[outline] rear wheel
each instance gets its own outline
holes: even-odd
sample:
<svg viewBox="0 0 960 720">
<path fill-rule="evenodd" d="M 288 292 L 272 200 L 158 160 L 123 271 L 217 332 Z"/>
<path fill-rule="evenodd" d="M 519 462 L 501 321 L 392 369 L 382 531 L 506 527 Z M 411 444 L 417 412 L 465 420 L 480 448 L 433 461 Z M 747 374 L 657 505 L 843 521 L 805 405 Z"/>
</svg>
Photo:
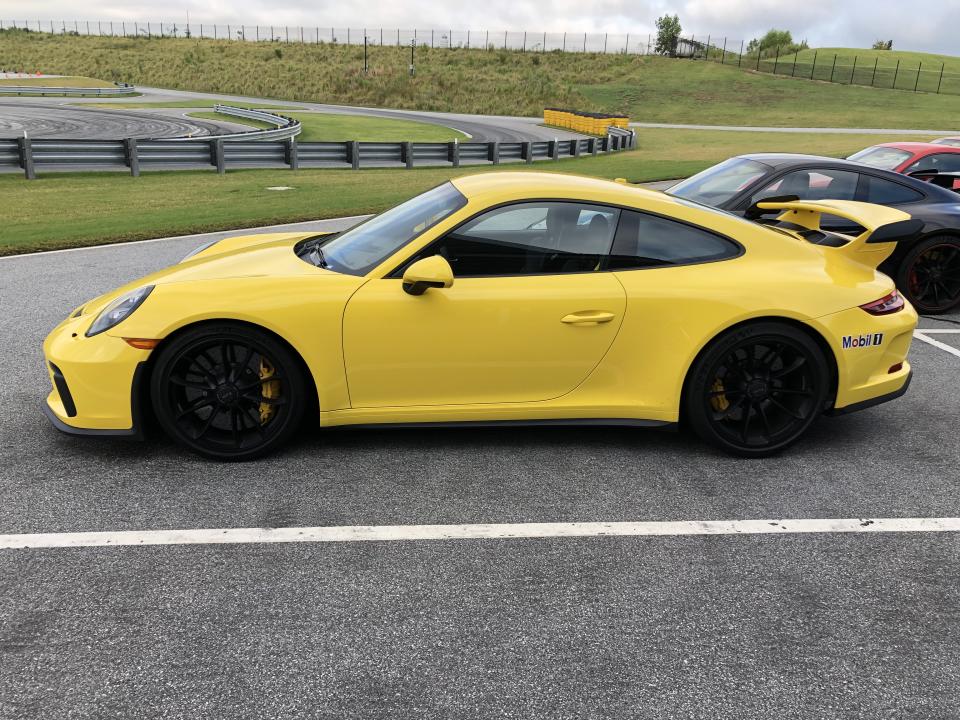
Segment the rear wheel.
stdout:
<svg viewBox="0 0 960 720">
<path fill-rule="evenodd" d="M 960 239 L 948 236 L 934 236 L 919 243 L 910 250 L 904 258 L 898 272 L 897 283 L 920 314 L 936 314 L 946 312 L 960 305 Z"/>
<path fill-rule="evenodd" d="M 307 388 L 300 365 L 291 352 L 267 333 L 252 328 L 230 325 L 207 325 L 184 333 L 162 349 L 153 372 L 151 384 L 152 400 L 159 423 L 173 439 L 203 456 L 223 460 L 248 460 L 268 453 L 285 443 L 298 427 L 306 404 Z"/>
<path fill-rule="evenodd" d="M 810 337 L 796 328 L 775 322 L 763 322 L 744 327 L 719 338 L 699 357 L 691 371 L 685 393 L 685 416 L 691 427 L 700 437 L 732 454 L 748 457 L 763 457 L 778 452 L 796 441 L 822 412 L 828 392 L 829 370 L 822 351 Z"/>
</svg>

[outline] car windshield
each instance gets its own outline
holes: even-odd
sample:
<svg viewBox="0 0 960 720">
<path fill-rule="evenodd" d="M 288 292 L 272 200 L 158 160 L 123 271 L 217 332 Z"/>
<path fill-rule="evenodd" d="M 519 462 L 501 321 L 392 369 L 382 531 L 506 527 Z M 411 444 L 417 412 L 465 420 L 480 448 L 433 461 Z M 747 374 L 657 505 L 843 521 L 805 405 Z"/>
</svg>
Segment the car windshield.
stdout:
<svg viewBox="0 0 960 720">
<path fill-rule="evenodd" d="M 892 170 L 911 157 L 911 153 L 907 151 L 895 148 L 885 147 L 871 147 L 847 157 L 848 160 L 859 162 L 870 166 L 888 170 Z"/>
<path fill-rule="evenodd" d="M 335 271 L 356 275 L 364 275 L 408 243 L 465 205 L 467 200 L 451 183 L 447 182 L 370 219 L 322 246 L 323 259 L 327 267 Z"/>
<path fill-rule="evenodd" d="M 717 207 L 721 206 L 740 192 L 750 186 L 770 171 L 770 167 L 759 162 L 744 158 L 731 158 L 699 173 L 669 188 L 667 194 L 695 201 L 707 205 Z"/>
</svg>

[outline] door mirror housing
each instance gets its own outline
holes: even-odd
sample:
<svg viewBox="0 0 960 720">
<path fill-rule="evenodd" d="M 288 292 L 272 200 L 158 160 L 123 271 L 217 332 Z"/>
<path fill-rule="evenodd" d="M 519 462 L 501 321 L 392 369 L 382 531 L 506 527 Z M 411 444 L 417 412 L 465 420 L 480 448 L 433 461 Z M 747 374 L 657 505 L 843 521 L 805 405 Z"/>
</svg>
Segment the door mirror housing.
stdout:
<svg viewBox="0 0 960 720">
<path fill-rule="evenodd" d="M 438 254 L 416 261 L 405 270 L 402 281 L 403 288 L 406 293 L 417 296 L 421 295 L 429 288 L 448 288 L 452 286 L 454 281 L 453 271 L 447 260 Z"/>
</svg>

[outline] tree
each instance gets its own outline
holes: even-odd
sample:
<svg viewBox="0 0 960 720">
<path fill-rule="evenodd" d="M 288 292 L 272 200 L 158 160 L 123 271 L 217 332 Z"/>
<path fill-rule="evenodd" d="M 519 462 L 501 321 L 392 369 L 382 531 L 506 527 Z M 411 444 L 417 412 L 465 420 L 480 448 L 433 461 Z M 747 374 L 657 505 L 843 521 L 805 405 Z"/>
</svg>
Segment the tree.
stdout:
<svg viewBox="0 0 960 720">
<path fill-rule="evenodd" d="M 893 43 L 892 39 L 884 41 L 885 40 L 878 40 L 872 45 L 872 49 L 879 50 L 892 50 Z"/>
<path fill-rule="evenodd" d="M 675 57 L 679 39 L 682 30 L 679 18 L 675 13 L 673 16 L 665 15 L 656 19 L 657 36 L 656 40 L 655 53 L 668 56 Z"/>
<path fill-rule="evenodd" d="M 753 39 L 748 43 L 746 53 L 751 54 L 761 53 L 772 55 L 780 47 L 780 54 L 788 54 L 797 52 L 808 48 L 808 44 L 805 40 L 798 44 L 794 42 L 790 31 L 784 30 L 771 29 L 761 38 Z"/>
</svg>

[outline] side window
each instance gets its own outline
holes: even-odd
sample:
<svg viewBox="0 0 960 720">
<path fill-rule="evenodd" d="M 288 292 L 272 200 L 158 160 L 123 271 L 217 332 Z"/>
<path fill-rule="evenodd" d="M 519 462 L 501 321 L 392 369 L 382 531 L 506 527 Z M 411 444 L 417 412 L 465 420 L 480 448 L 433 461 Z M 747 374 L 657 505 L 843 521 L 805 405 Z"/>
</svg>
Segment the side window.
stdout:
<svg viewBox="0 0 960 720">
<path fill-rule="evenodd" d="M 908 173 L 923 170 L 937 170 L 943 172 L 956 172 L 960 171 L 960 153 L 936 153 L 925 157 L 910 165 L 904 172 Z"/>
<path fill-rule="evenodd" d="M 856 172 L 830 169 L 820 169 L 816 170 L 799 170 L 790 172 L 753 195 L 750 201 L 751 205 L 764 197 L 794 195 L 803 200 L 820 200 L 824 199 L 847 200 L 855 200 L 859 176 Z"/>
<path fill-rule="evenodd" d="M 418 258 L 439 254 L 448 260 L 456 277 L 588 272 L 597 270 L 610 249 L 621 211 L 611 207 L 571 202 L 540 201 L 509 205 L 482 213 L 437 241 L 418 254 Z"/>
<path fill-rule="evenodd" d="M 608 265 L 611 270 L 619 270 L 666 266 L 711 261 L 738 256 L 740 248 L 732 242 L 710 232 L 675 221 L 631 211 L 624 211 L 616 235 Z"/>
<path fill-rule="evenodd" d="M 865 188 L 864 201 L 884 205 L 890 205 L 907 203 L 919 201 L 925 198 L 923 194 L 913 189 L 892 181 L 868 175 L 864 175 Z"/>
</svg>

